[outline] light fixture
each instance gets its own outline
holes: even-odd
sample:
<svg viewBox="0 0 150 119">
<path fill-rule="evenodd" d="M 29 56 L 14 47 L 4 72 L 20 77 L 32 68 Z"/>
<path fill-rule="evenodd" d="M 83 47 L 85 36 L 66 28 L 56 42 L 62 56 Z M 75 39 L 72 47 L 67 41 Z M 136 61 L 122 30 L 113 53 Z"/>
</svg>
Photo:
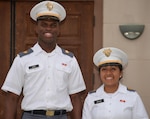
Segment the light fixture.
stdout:
<svg viewBox="0 0 150 119">
<path fill-rule="evenodd" d="M 143 34 L 144 28 L 146 26 L 142 25 L 119 25 L 120 30 L 123 36 L 128 39 L 132 40 L 136 39 L 141 36 L 142 32 Z"/>
</svg>

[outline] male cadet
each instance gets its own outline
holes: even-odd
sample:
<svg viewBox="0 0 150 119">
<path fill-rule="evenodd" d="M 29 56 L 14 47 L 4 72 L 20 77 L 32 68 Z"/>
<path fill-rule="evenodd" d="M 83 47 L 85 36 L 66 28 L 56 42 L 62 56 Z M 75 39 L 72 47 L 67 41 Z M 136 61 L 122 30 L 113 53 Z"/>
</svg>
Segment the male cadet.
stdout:
<svg viewBox="0 0 150 119">
<path fill-rule="evenodd" d="M 25 52 L 19 53 L 16 57 L 8 73 L 5 81 L 2 88 L 6 93 L 6 104 L 5 119 L 16 119 L 16 113 L 19 96 L 23 91 L 23 99 L 21 103 L 21 108 L 24 112 L 23 111 L 22 119 L 67 119 L 67 112 L 71 112 L 71 119 L 81 119 L 81 107 L 82 109 L 80 98 L 80 92 L 86 89 L 85 85 L 81 71 L 77 61 L 74 55 L 70 52 L 61 48 L 57 43 L 57 38 L 59 34 L 59 23 L 64 20 L 66 16 L 66 12 L 63 6 L 56 2 L 52 1 L 43 1 L 33 7 L 30 13 L 31 18 L 37 22 L 36 31 L 38 35 L 37 42 L 33 47 Z"/>
</svg>

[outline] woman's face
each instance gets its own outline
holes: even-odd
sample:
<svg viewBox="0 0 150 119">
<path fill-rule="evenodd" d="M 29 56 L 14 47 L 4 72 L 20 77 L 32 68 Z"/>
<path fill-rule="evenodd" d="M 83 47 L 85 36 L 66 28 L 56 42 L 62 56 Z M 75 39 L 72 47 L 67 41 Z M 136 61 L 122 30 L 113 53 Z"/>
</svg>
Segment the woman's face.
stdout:
<svg viewBox="0 0 150 119">
<path fill-rule="evenodd" d="M 120 77 L 122 77 L 122 70 L 121 72 L 118 66 L 112 66 L 114 65 L 110 66 L 102 66 L 100 69 L 100 78 L 104 85 L 108 87 L 116 87 L 117 86 L 118 87 Z"/>
</svg>

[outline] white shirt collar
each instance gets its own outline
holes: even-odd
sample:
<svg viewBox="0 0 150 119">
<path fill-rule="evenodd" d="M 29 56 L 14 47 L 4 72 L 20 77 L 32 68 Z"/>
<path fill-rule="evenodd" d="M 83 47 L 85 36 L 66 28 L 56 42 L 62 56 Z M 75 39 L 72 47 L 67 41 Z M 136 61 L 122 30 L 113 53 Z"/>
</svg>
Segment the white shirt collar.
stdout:
<svg viewBox="0 0 150 119">
<path fill-rule="evenodd" d="M 46 53 L 41 47 L 37 42 L 32 48 L 35 54 L 36 55 L 40 53 L 44 52 L 47 54 L 60 53 L 61 52 L 61 48 L 56 44 L 56 47 L 55 48 L 51 53 Z"/>
<path fill-rule="evenodd" d="M 118 93 L 126 93 L 127 91 L 127 87 L 123 85 L 120 83 L 119 84 L 118 90 L 114 93 L 112 93 L 112 95 L 116 95 Z M 96 92 L 98 93 L 96 94 L 100 94 L 100 92 L 103 96 L 103 94 L 107 95 L 107 94 L 104 90 L 104 85 L 103 83 L 101 87 L 100 85 L 100 89 L 99 87 Z"/>
</svg>

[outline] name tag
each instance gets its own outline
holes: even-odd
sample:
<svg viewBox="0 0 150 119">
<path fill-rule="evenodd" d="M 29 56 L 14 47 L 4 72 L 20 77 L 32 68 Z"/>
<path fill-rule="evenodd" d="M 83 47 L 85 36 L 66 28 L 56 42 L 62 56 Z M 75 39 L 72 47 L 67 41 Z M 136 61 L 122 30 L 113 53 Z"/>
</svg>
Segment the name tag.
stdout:
<svg viewBox="0 0 150 119">
<path fill-rule="evenodd" d="M 38 63 L 37 65 L 29 66 L 29 69 L 34 69 L 39 67 Z"/>
<path fill-rule="evenodd" d="M 96 104 L 104 102 L 104 99 L 102 99 L 94 101 L 94 104 Z"/>
</svg>

